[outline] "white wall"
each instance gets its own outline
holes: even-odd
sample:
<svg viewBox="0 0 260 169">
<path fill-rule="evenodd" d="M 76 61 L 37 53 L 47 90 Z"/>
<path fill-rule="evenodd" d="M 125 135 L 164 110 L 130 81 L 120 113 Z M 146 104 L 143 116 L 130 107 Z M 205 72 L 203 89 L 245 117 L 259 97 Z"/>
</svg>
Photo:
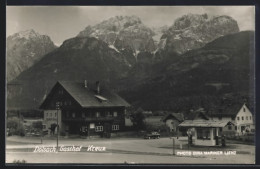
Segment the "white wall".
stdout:
<svg viewBox="0 0 260 169">
<path fill-rule="evenodd" d="M 167 119 L 165 123 L 166 123 L 166 126 L 170 128 L 170 131 L 175 132 L 177 131 L 177 127 L 179 124 L 179 122 L 177 120 L 173 119 Z"/>
<path fill-rule="evenodd" d="M 56 125 L 57 121 L 57 116 L 55 118 L 55 113 L 57 114 L 57 110 L 44 110 L 44 117 L 43 124 L 47 125 L 46 126 L 46 128 L 49 132 L 50 131 L 49 129 L 51 126 L 51 124 L 55 123 Z M 58 110 L 58 121 L 60 128 L 60 132 L 62 127 L 61 119 L 62 115 L 61 117 L 61 110 Z M 48 113 L 48 117 L 47 115 Z"/>
<path fill-rule="evenodd" d="M 214 135 L 213 128 L 208 129 L 210 130 L 210 140 L 206 140 L 206 139 L 204 140 L 196 138 L 198 137 L 197 131 L 196 127 L 195 129 L 194 132 L 195 130 L 194 138 L 193 140 L 195 145 L 210 146 L 215 146 L 216 144 L 216 140 L 214 139 Z"/>
<path fill-rule="evenodd" d="M 245 127 L 249 129 L 250 130 L 254 125 L 252 114 L 245 104 L 241 107 L 241 108 L 236 116 L 236 119 L 235 119 L 237 126 L 237 133 L 239 134 L 243 134 L 241 130 L 241 127 Z"/>
<path fill-rule="evenodd" d="M 253 124 L 253 119 L 252 114 L 248 108 L 247 108 L 245 104 L 241 107 L 241 108 L 236 116 L 236 119 L 235 119 L 237 126 L 237 131 L 240 135 L 242 133 L 241 131 L 241 127 L 244 126 L 250 129 L 250 127 L 252 127 L 254 123 Z"/>
</svg>

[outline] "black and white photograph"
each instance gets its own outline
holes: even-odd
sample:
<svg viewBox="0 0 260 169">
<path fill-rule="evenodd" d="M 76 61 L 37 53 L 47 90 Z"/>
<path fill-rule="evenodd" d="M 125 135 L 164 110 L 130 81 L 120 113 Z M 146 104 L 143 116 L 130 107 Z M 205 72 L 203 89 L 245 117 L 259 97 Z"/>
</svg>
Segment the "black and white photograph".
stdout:
<svg viewBox="0 0 260 169">
<path fill-rule="evenodd" d="M 32 6 L 6 5 L 6 57 L 5 154 L 5 163 L 9 165 L 51 164 L 84 164 L 121 164 L 125 165 L 148 164 L 204 164 L 255 164 L 255 113 L 255 6 L 229 6 L 97 6 L 44 6 L 36 5 Z"/>
</svg>

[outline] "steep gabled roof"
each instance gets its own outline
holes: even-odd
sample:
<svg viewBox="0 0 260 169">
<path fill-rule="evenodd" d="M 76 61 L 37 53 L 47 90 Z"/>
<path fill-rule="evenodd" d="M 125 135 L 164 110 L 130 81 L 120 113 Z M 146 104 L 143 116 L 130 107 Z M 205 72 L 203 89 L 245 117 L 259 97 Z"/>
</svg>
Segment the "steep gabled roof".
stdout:
<svg viewBox="0 0 260 169">
<path fill-rule="evenodd" d="M 204 112 L 196 111 L 195 112 L 191 112 L 187 117 L 186 119 L 189 120 L 194 120 L 200 118 L 201 119 L 208 120 L 209 118 Z"/>
<path fill-rule="evenodd" d="M 170 118 L 174 118 L 180 122 L 184 121 L 184 117 L 183 114 L 179 113 L 169 113 L 165 116 L 164 116 L 162 120 L 165 122 L 166 120 Z"/>
<path fill-rule="evenodd" d="M 227 105 L 220 107 L 220 108 L 213 111 L 208 115 L 210 115 L 214 117 L 222 116 L 225 117 L 223 116 L 235 117 L 240 110 L 244 105 L 248 108 L 248 107 L 245 103 L 241 105 L 242 104 L 239 103 L 231 105 Z"/>
<path fill-rule="evenodd" d="M 126 101 L 116 94 L 104 88 L 101 88 L 99 94 L 97 94 L 95 89 L 89 87 L 85 88 L 83 83 L 76 82 L 62 81 L 58 81 L 55 86 L 57 85 L 61 85 L 71 96 L 80 106 L 84 108 L 99 107 L 129 107 L 130 105 Z M 45 100 L 42 105 L 44 105 L 45 102 L 48 97 Z M 50 95 L 52 91 L 48 94 Z"/>
</svg>

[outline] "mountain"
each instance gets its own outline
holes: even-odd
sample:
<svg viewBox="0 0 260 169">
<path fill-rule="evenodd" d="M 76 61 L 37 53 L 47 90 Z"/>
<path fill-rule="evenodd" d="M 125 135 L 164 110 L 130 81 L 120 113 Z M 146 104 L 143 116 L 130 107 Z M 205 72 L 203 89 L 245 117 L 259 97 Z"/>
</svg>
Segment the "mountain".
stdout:
<svg viewBox="0 0 260 169">
<path fill-rule="evenodd" d="M 57 80 L 80 81 L 95 81 L 100 80 L 103 85 L 108 87 L 118 93 L 134 106 L 152 110 L 165 110 L 196 109 L 203 106 L 207 111 L 210 107 L 219 106 L 224 98 L 229 98 L 233 102 L 239 103 L 246 99 L 250 101 L 252 94 L 252 84 L 247 83 L 252 81 L 253 75 L 250 67 L 252 59 L 254 32 L 247 31 L 239 32 L 236 21 L 227 16 L 221 16 L 193 15 L 189 14 L 177 19 L 171 27 L 147 28 L 137 16 L 119 16 L 111 18 L 93 26 L 89 26 L 75 37 L 67 40 L 58 48 L 47 54 L 30 68 L 24 71 L 16 78 L 8 83 L 7 108 L 37 108 Z M 159 43 L 155 41 L 162 34 Z M 195 45 L 197 41 L 201 45 Z"/>
<path fill-rule="evenodd" d="M 177 56 L 190 50 L 199 48 L 219 37 L 233 33 L 239 32 L 239 28 L 237 22 L 232 18 L 228 16 L 209 16 L 206 14 L 198 15 L 200 14 L 188 14 L 180 17 L 175 20 L 172 26 L 158 26 L 149 28 L 142 23 L 141 19 L 135 16 L 119 16 L 113 17 L 93 26 L 88 26 L 76 36 L 81 37 L 95 37 L 107 43 L 112 48 L 120 52 L 125 56 L 129 63 L 133 66 L 137 63 L 139 63 L 139 59 L 144 60 L 141 56 L 145 56 L 145 59 L 151 56 L 148 61 L 155 62 L 159 61 L 167 57 Z"/>
<path fill-rule="evenodd" d="M 161 57 L 160 50 L 162 50 L 168 54 L 166 55 L 178 54 L 182 54 L 190 50 L 200 48 L 206 44 L 222 36 L 229 35 L 227 34 L 235 33 L 239 32 L 239 28 L 237 23 L 232 17 L 223 15 L 224 16 L 209 16 L 206 14 L 198 15 L 200 14 L 188 14 L 180 17 L 176 19 L 174 23 L 161 37 L 158 47 L 157 51 L 158 51 L 157 57 Z"/>
<path fill-rule="evenodd" d="M 153 40 L 154 32 L 148 27 L 144 25 L 140 19 L 136 16 L 115 16 L 96 25 L 87 27 L 76 36 L 81 37 L 95 37 L 107 43 L 110 47 L 123 53 L 126 55 L 126 59 L 133 65 L 136 61 L 135 60 L 139 52 L 146 51 L 151 52 L 155 50 L 156 46 Z"/>
<path fill-rule="evenodd" d="M 92 37 L 76 37 L 64 41 L 60 47 L 44 56 L 43 58 L 31 67 L 23 72 L 15 79 L 8 84 L 7 107 L 11 109 L 16 107 L 21 108 L 38 108 L 38 107 L 55 83 L 59 80 L 76 81 L 84 81 L 84 79 L 91 81 L 95 81 L 100 80 L 102 85 L 105 85 L 113 83 L 118 79 L 125 77 L 126 73 L 130 68 L 130 65 L 122 54 L 114 49 L 112 49 L 104 42 Z"/>
<path fill-rule="evenodd" d="M 207 110 L 220 106 L 225 99 L 230 101 L 230 104 L 241 103 L 246 99 L 251 104 L 253 93 L 253 87 L 250 83 L 254 77 L 252 68 L 253 62 L 254 32 L 246 31 L 219 37 L 201 48 L 192 50 L 178 56 L 177 60 L 173 57 L 167 57 L 163 60 L 155 63 L 149 62 L 150 57 L 148 53 L 141 57 L 141 62 L 131 66 L 122 53 L 114 49 L 110 48 L 108 44 L 103 41 L 93 37 L 77 37 L 67 40 L 57 49 L 44 56 L 40 61 L 22 73 L 14 80 L 7 85 L 8 89 L 7 108 L 38 108 L 38 107 L 57 80 L 82 81 L 85 79 L 93 82 L 100 80 L 102 85 L 107 86 L 116 92 L 135 107 L 141 107 L 146 110 L 188 110 L 203 107 Z"/>
<path fill-rule="evenodd" d="M 54 44 L 51 40 L 49 36 L 44 35 L 40 35 L 40 34 L 31 29 L 31 30 L 22 31 L 13 35 L 7 37 L 6 44 L 6 64 L 7 72 L 6 77 L 8 82 L 9 81 L 13 79 L 19 75 L 22 72 L 27 69 L 40 60 L 43 56 L 56 48 Z"/>
<path fill-rule="evenodd" d="M 151 28 L 154 33 L 153 39 L 156 46 L 156 48 L 157 48 L 161 38 L 163 34 L 167 33 L 167 32 L 169 28 L 169 26 L 165 25 L 164 26 L 158 27 L 153 27 Z"/>
<path fill-rule="evenodd" d="M 251 52 L 254 51 L 254 32 L 248 31 L 241 32 L 223 36 L 207 44 L 202 48 L 191 50 L 179 56 L 180 59 L 177 60 L 171 57 L 154 64 L 143 67 L 139 65 L 133 68 L 137 69 L 131 69 L 129 76 L 118 83 L 119 86 L 125 86 L 120 88 L 124 88 L 118 93 L 136 107 L 141 107 L 147 110 L 185 110 L 196 109 L 203 107 L 207 110 L 213 109 L 222 105 L 228 101 L 227 105 L 231 106 L 238 103 L 242 105 L 244 101 L 253 107 L 254 86 L 253 82 L 254 76 L 254 54 Z M 142 74 L 135 70 L 143 70 Z"/>
</svg>

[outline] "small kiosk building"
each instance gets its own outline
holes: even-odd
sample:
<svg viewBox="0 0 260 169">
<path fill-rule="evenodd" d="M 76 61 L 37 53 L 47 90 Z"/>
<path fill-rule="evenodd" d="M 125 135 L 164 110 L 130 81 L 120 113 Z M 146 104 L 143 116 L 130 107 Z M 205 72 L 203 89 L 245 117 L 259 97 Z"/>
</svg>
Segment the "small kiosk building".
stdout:
<svg viewBox="0 0 260 169">
<path fill-rule="evenodd" d="M 217 138 L 222 135 L 221 134 L 220 132 L 222 128 L 228 125 L 234 125 L 232 122 L 228 121 L 212 120 L 200 119 L 197 119 L 193 120 L 186 120 L 180 124 L 179 123 L 179 127 L 183 127 L 192 129 L 193 133 L 193 137 L 192 141 L 194 145 L 212 146 L 219 145 Z"/>
</svg>

